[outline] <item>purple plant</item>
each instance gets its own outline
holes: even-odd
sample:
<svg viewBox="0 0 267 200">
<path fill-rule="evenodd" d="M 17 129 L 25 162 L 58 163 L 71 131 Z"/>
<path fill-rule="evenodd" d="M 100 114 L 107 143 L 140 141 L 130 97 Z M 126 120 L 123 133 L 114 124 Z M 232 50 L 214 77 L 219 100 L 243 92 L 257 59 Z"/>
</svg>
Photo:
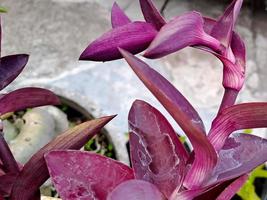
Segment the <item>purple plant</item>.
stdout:
<svg viewBox="0 0 267 200">
<path fill-rule="evenodd" d="M 44 158 L 43 159 L 44 154 L 52 150 L 71 149 L 79 149 L 103 127 L 107 123 L 115 116 L 111 116 L 109 117 L 105 117 L 86 122 L 72 129 L 67 131 L 59 136 L 40 150 L 23 166 L 16 162 L 3 136 L 3 128 L 2 121 L 0 121 L 0 200 L 8 199 L 13 200 L 35 200 L 40 199 L 39 187 L 49 178 L 49 176 Z M 58 97 L 48 90 L 40 88 L 29 87 L 20 89 L 7 93 L 0 94 L 0 119 L 5 114 L 9 112 L 13 112 L 27 108 L 46 105 L 55 105 L 60 103 Z M 24 54 L 13 55 L 5 56 L 0 58 L 0 91 L 8 85 L 19 75 L 27 63 L 29 55 Z M 0 25 L 0 44 L 2 37 Z"/>
<path fill-rule="evenodd" d="M 242 0 L 234 0 L 218 20 L 203 17 L 199 12 L 188 12 L 168 22 L 163 18 L 150 0 L 139 0 L 146 22 L 132 22 L 115 3 L 112 10 L 112 29 L 90 44 L 81 55 L 80 60 L 105 61 L 124 58 L 139 78 L 171 115 L 183 130 L 193 146 L 193 151 L 188 152 L 178 138 L 177 134 L 163 115 L 156 109 L 144 101 L 136 100 L 133 104 L 129 113 L 130 145 L 130 152 L 132 164 L 132 169 L 123 164 L 96 154 L 77 151 L 53 151 L 45 155 L 45 159 L 54 184 L 62 199 L 70 200 L 79 199 L 120 200 L 124 199 L 131 200 L 161 200 L 165 199 L 174 200 L 200 200 L 205 199 L 228 200 L 236 193 L 246 180 L 249 172 L 267 160 L 267 140 L 256 136 L 233 132 L 249 128 L 259 128 L 267 126 L 267 103 L 246 103 L 234 105 L 237 96 L 244 83 L 246 56 L 244 43 L 238 34 L 234 32 L 234 26 L 242 4 Z M 144 56 L 148 58 L 159 58 L 189 46 L 208 51 L 221 60 L 223 64 L 223 84 L 225 92 L 217 117 L 213 121 L 212 126 L 208 134 L 199 115 L 183 95 L 167 80 L 144 62 L 133 55 L 145 50 Z"/>
</svg>

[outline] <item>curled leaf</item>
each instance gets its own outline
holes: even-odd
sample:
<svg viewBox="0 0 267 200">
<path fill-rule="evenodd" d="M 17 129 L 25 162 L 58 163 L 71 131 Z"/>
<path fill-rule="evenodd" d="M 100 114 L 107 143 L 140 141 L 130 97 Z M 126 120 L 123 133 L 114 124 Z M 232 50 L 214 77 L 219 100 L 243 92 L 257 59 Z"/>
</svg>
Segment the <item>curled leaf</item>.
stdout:
<svg viewBox="0 0 267 200">
<path fill-rule="evenodd" d="M 146 102 L 137 99 L 133 104 L 128 117 L 130 133 L 130 151 L 132 164 L 136 178 L 153 183 L 166 197 L 169 197 L 175 188 L 181 186 L 185 171 L 185 164 L 188 158 L 188 154 L 172 127 L 161 113 Z"/>
<path fill-rule="evenodd" d="M 80 56 L 80 60 L 104 61 L 108 61 L 122 58 L 118 48 L 119 47 L 123 48 L 135 54 L 141 52 L 146 49 L 157 33 L 156 29 L 152 25 L 148 23 L 142 22 L 133 22 L 113 29 L 104 34 L 99 38 L 91 43 L 84 51 Z"/>
</svg>

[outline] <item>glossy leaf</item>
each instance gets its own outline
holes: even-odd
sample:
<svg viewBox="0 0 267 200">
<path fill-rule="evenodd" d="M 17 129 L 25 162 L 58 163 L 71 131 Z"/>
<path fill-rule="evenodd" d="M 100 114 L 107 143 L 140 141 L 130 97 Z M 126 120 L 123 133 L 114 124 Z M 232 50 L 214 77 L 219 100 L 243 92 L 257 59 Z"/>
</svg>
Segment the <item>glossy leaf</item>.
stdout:
<svg viewBox="0 0 267 200">
<path fill-rule="evenodd" d="M 243 0 L 233 0 L 232 2 L 225 11 L 224 13 L 219 19 L 213 28 L 211 32 L 211 36 L 215 37 L 217 39 L 225 45 L 225 47 L 228 47 L 230 45 L 232 37 L 233 30 L 239 13 L 243 2 Z"/>
<path fill-rule="evenodd" d="M 202 181 L 210 174 L 217 161 L 217 156 L 215 150 L 207 139 L 205 134 L 204 127 L 203 123 L 196 111 L 180 92 L 168 81 L 162 76 L 157 72 L 151 68 L 145 63 L 133 55 L 126 51 L 121 49 L 120 51 L 126 60 L 133 70 L 144 84 L 161 103 L 172 116 L 184 131 L 191 142 L 194 148 L 195 153 L 195 157 L 194 162 L 188 172 L 184 182 L 184 186 L 191 188 L 201 185 Z M 196 173 L 199 176 L 195 176 Z"/>
<path fill-rule="evenodd" d="M 113 190 L 108 196 L 107 200 L 167 200 L 154 185 L 148 182 L 139 180 L 130 180 L 122 183 Z"/>
<path fill-rule="evenodd" d="M 179 139 L 176 133 L 166 119 L 160 112 L 144 101 L 136 100 L 133 104 L 130 110 L 128 119 L 129 123 L 130 137 L 130 151 L 132 164 L 135 174 L 135 178 L 143 180 L 153 183 L 166 197 L 169 197 L 175 188 L 181 186 L 185 171 L 185 164 L 188 158 L 188 154 Z"/>
<path fill-rule="evenodd" d="M 144 17 L 146 21 L 147 22 L 153 24 L 157 30 L 160 30 L 162 26 L 164 26 L 166 23 L 165 19 L 162 16 L 159 11 L 156 7 L 152 1 L 153 0 L 139 0 L 142 12 Z"/>
<path fill-rule="evenodd" d="M 263 103 L 257 102 L 259 103 L 245 103 L 232 106 L 223 110 L 214 120 L 212 124 L 212 127 L 208 136 L 209 140 L 213 144 L 214 148 L 218 151 L 222 148 L 225 142 L 229 135 L 235 131 L 244 129 L 261 128 L 267 127 L 267 103 Z"/>
<path fill-rule="evenodd" d="M 109 122 L 114 116 L 108 116 L 110 117 L 105 117 L 89 121 L 81 124 L 61 134 L 36 153 L 24 166 L 15 183 L 14 184 L 12 192 L 11 200 L 26 200 L 31 199 L 32 196 L 39 188 L 49 177 L 49 174 L 45 162 L 44 158 L 44 154 L 45 154 L 53 150 L 78 149 L 80 149 L 90 139 L 100 131 L 103 126 Z M 16 195 L 20 193 L 22 195 Z"/>
<path fill-rule="evenodd" d="M 262 164 L 267 161 L 267 140 L 253 135 L 245 134 L 235 134 L 226 140 L 224 147 L 220 150 L 218 163 L 213 172 L 212 178 L 207 181 L 206 185 L 223 182 L 240 176 L 244 174 L 248 173 L 258 166 Z"/>
<path fill-rule="evenodd" d="M 131 21 L 121 8 L 120 8 L 116 2 L 114 2 L 111 12 L 111 19 L 112 27 L 114 28 L 119 27 L 125 25 L 129 23 L 131 23 Z"/>
<path fill-rule="evenodd" d="M 2 115 L 9 112 L 17 111 L 25 109 L 39 106 L 50 105 L 55 105 L 60 104 L 60 102 L 58 98 L 55 94 L 48 90 L 40 88 L 28 87 L 30 88 L 24 88 L 13 91 L 5 95 L 1 98 L 0 99 L 0 114 Z"/>
<path fill-rule="evenodd" d="M 84 199 L 93 200 L 97 199 L 102 200 L 106 200 L 108 193 L 114 189 L 118 185 L 123 182 L 134 178 L 132 169 L 125 165 L 121 163 L 111 159 L 94 153 L 77 151 L 55 151 L 48 153 L 45 157 L 50 175 L 55 186 L 60 195 L 61 198 L 71 200 L 75 200 Z"/>
<path fill-rule="evenodd" d="M 11 83 L 15 78 L 19 75 L 26 65 L 28 61 L 29 56 L 24 54 L 19 54 L 21 55 L 13 55 L 7 56 L 0 58 L 0 90 L 1 90 Z"/>
<path fill-rule="evenodd" d="M 84 51 L 80 56 L 80 60 L 104 61 L 108 61 L 122 58 L 118 48 L 119 47 L 126 49 L 131 52 L 135 54 L 141 52 L 146 49 L 157 33 L 156 29 L 152 25 L 148 23 L 142 22 L 133 22 L 122 26 L 118 27 L 109 31 L 96 40 L 91 43 Z"/>
<path fill-rule="evenodd" d="M 199 13 L 195 12 L 188 12 L 184 14 L 175 18 L 162 27 L 161 29 L 144 54 L 145 57 L 150 58 L 159 58 L 175 52 L 188 46 L 194 46 L 192 45 L 201 46 L 205 46 L 212 49 L 216 52 L 221 50 L 221 45 L 219 41 L 204 32 L 203 27 L 204 21 L 202 17 Z"/>
</svg>

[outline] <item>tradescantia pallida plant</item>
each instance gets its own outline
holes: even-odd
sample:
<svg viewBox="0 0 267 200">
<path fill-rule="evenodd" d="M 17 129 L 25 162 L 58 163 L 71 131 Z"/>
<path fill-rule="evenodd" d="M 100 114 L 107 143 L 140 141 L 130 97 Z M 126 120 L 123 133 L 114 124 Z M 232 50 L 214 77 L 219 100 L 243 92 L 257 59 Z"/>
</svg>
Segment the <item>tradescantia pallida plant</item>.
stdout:
<svg viewBox="0 0 267 200">
<path fill-rule="evenodd" d="M 132 164 L 132 168 L 111 159 L 91 153 L 76 151 L 52 151 L 44 156 L 53 182 L 62 199 L 69 200 L 79 199 L 120 200 L 166 200 L 204 200 L 208 199 L 227 200 L 233 196 L 245 182 L 249 172 L 267 160 L 267 140 L 256 136 L 239 133 L 232 133 L 243 129 L 267 127 L 267 102 L 245 103 L 234 105 L 237 96 L 244 83 L 246 55 L 244 42 L 234 30 L 234 26 L 242 4 L 242 0 L 234 0 L 217 20 L 205 17 L 196 11 L 186 13 L 167 22 L 160 14 L 151 0 L 140 0 L 141 8 L 146 22 L 132 22 L 115 3 L 112 9 L 112 29 L 91 43 L 80 56 L 80 60 L 107 61 L 124 58 L 139 78 L 171 115 L 183 130 L 193 146 L 193 151 L 188 152 L 181 143 L 175 131 L 166 119 L 158 110 L 142 100 L 136 100 L 131 107 L 128 118 L 130 133 L 130 153 Z M 225 91 L 218 113 L 212 124 L 211 129 L 207 133 L 199 115 L 188 101 L 170 82 L 140 59 L 133 55 L 145 51 L 144 56 L 148 58 L 159 58 L 189 46 L 210 52 L 223 62 L 223 84 Z"/>
<path fill-rule="evenodd" d="M 63 133 L 41 149 L 23 166 L 15 160 L 3 136 L 4 132 L 1 119 L 6 113 L 18 111 L 27 108 L 46 105 L 56 105 L 60 103 L 58 97 L 48 90 L 40 88 L 30 87 L 20 89 L 7 93 L 1 93 L 0 96 L 0 171 L 0 200 L 8 199 L 17 200 L 35 200 L 40 199 L 39 187 L 50 177 L 44 159 L 44 154 L 52 150 L 69 149 L 80 149 L 91 138 L 107 123 L 115 116 L 105 117 L 86 122 Z M 17 54 L 0 57 L 0 91 L 8 85 L 19 75 L 27 63 L 29 55 L 24 54 Z M 0 27 L 0 44 L 2 38 L 1 25 Z"/>
</svg>

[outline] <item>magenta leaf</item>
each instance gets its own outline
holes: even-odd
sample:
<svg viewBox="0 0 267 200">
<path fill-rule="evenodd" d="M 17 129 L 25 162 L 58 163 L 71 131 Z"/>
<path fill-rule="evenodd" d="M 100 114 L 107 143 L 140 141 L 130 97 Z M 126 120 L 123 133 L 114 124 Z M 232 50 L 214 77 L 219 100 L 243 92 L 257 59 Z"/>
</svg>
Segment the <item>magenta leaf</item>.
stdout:
<svg viewBox="0 0 267 200">
<path fill-rule="evenodd" d="M 215 199 L 218 200 L 231 200 L 232 198 L 240 189 L 247 180 L 248 179 L 248 175 L 246 174 L 244 175 L 243 175 L 234 181 Z"/>
<path fill-rule="evenodd" d="M 122 183 L 115 188 L 108 196 L 107 200 L 167 200 L 154 185 L 148 182 L 139 180 L 129 180 Z"/>
<path fill-rule="evenodd" d="M 0 90 L 2 90 L 4 88 L 14 80 L 21 72 L 27 63 L 28 61 L 28 57 L 30 56 L 23 54 L 19 54 L 21 55 L 13 55 L 7 56 L 0 58 Z"/>
<path fill-rule="evenodd" d="M 97 199 L 102 200 L 106 200 L 108 193 L 112 191 L 116 186 L 123 182 L 134 178 L 132 169 L 125 165 L 121 163 L 111 159 L 94 153 L 77 151 L 72 151 L 53 151 L 47 154 L 45 158 L 49 171 L 51 177 L 54 185 L 59 193 L 61 198 L 69 200 L 75 200 L 82 199 L 93 200 Z"/>
<path fill-rule="evenodd" d="M 13 184 L 16 180 L 17 174 L 7 173 L 9 174 L 7 174 L 0 176 L 0 196 L 8 197 L 10 195 L 12 188 Z"/>
<path fill-rule="evenodd" d="M 107 116 L 109 117 L 104 117 L 86 122 L 83 123 L 61 134 L 31 157 L 31 158 L 24 166 L 21 172 L 14 183 L 11 195 L 11 200 L 27 200 L 32 199 L 32 196 L 39 188 L 49 177 L 49 175 L 44 158 L 44 154 L 45 154 L 53 150 L 78 149 L 79 149 L 86 144 L 86 142 L 99 132 L 110 120 L 114 118 L 114 116 Z"/>
<path fill-rule="evenodd" d="M 119 47 L 123 48 L 135 54 L 141 52 L 146 49 L 157 33 L 157 31 L 151 24 L 144 22 L 133 22 L 128 24 L 115 28 L 104 34 L 99 38 L 91 43 L 84 51 L 80 56 L 80 60 L 104 61 L 108 61 L 122 58 L 118 48 Z"/>
<path fill-rule="evenodd" d="M 200 13 L 195 12 L 188 12 L 184 14 L 175 18 L 162 27 L 161 29 L 144 54 L 145 57 L 150 58 L 159 58 L 177 51 L 188 46 L 196 46 L 200 45 L 201 46 L 205 46 L 211 49 L 216 52 L 221 50 L 221 45 L 219 41 L 207 34 L 205 32 L 203 28 L 204 24 L 204 21 Z"/>
<path fill-rule="evenodd" d="M 239 13 L 243 2 L 243 0 L 233 0 L 233 1 L 228 7 L 225 11 L 224 13 L 217 22 L 213 28 L 211 32 L 211 36 L 215 37 L 217 39 L 223 44 L 226 46 L 224 47 L 229 47 L 229 46 L 231 42 L 233 30 Z"/>
<path fill-rule="evenodd" d="M 55 94 L 48 90 L 40 88 L 28 87 L 30 88 L 24 88 L 13 91 L 7 94 L 0 98 L 0 114 L 2 115 L 9 112 L 17 111 L 22 110 L 28 108 L 47 105 L 55 105 L 60 104 L 60 102 L 58 98 Z"/>
<path fill-rule="evenodd" d="M 160 112 L 144 101 L 136 100 L 133 104 L 129 114 L 130 144 L 130 149 L 132 165 L 134 170 L 135 176 L 138 179 L 144 180 L 152 183 L 167 197 L 169 197 L 175 188 L 181 186 L 185 171 L 185 164 L 188 158 L 188 154 L 179 139 L 176 133 L 166 119 Z"/>
<path fill-rule="evenodd" d="M 152 0 L 139 0 L 141 8 L 144 17 L 146 21 L 147 22 L 153 24 L 157 30 L 160 30 L 162 26 L 164 26 L 166 23 L 165 19 L 162 16 L 156 7 L 153 3 Z"/>
<path fill-rule="evenodd" d="M 223 182 L 240 176 L 244 174 L 248 173 L 258 166 L 262 164 L 267 161 L 267 140 L 253 135 L 245 134 L 234 134 L 226 140 L 225 144 L 221 150 L 220 149 L 218 163 L 213 172 L 212 179 L 208 180 L 207 181 L 206 185 Z"/>
<path fill-rule="evenodd" d="M 259 103 L 245 103 L 232 106 L 222 110 L 220 114 L 215 118 L 212 124 L 212 127 L 208 136 L 210 141 L 218 152 L 223 146 L 225 142 L 229 135 L 235 131 L 244 129 L 261 128 L 267 127 L 267 103 L 263 103 L 257 102 Z"/>
<path fill-rule="evenodd" d="M 121 8 L 120 8 L 116 2 L 114 2 L 111 12 L 111 20 L 112 26 L 113 28 L 117 28 L 117 27 L 125 25 L 129 23 L 131 23 L 131 21 Z"/>
<path fill-rule="evenodd" d="M 188 172 L 184 182 L 184 186 L 191 188 L 195 187 L 200 185 L 205 178 L 209 175 L 216 164 L 217 160 L 217 156 L 215 151 L 205 135 L 205 131 L 203 123 L 197 112 L 179 91 L 167 80 L 157 72 L 150 67 L 145 63 L 133 55 L 126 51 L 121 49 L 121 53 L 133 70 L 144 84 L 161 103 L 172 116 L 184 131 L 193 145 L 195 153 L 195 157 L 194 162 Z M 198 173 L 198 176 L 193 175 Z"/>
</svg>

